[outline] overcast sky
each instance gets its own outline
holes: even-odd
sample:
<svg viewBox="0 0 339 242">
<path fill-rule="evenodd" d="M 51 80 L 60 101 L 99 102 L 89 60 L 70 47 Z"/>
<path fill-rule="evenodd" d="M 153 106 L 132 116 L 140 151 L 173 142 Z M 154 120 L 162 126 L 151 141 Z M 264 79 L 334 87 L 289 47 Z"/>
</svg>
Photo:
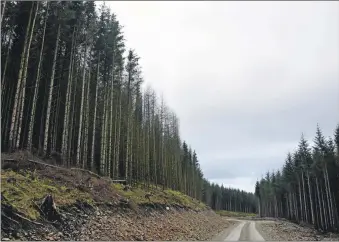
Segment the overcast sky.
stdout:
<svg viewBox="0 0 339 242">
<path fill-rule="evenodd" d="M 312 140 L 318 122 L 326 136 L 332 135 L 335 127 L 339 120 L 339 2 L 212 2 L 208 1 L 192 2 L 165 2 L 155 1 L 149 2 L 106 2 L 123 26 L 127 47 L 135 49 L 139 56 L 145 82 L 153 87 L 159 95 L 163 94 L 168 106 L 172 108 L 180 119 L 181 137 L 196 150 L 205 176 L 211 181 L 253 192 L 255 183 L 266 171 L 279 168 L 283 165 L 287 152 L 296 148 L 302 131 L 308 139 Z"/>
</svg>

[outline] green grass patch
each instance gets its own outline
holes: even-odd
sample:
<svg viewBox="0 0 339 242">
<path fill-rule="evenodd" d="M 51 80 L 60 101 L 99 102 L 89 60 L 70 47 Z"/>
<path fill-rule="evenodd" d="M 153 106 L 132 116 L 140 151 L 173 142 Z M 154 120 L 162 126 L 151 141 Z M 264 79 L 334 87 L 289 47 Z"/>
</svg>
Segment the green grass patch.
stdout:
<svg viewBox="0 0 339 242">
<path fill-rule="evenodd" d="M 196 209 L 201 210 L 206 208 L 206 205 L 199 201 L 178 191 L 170 190 L 172 189 L 167 189 L 163 190 L 162 187 L 158 187 L 152 184 L 147 192 L 140 183 L 131 189 L 132 190 L 126 191 L 123 190 L 124 186 L 120 184 L 113 184 L 113 186 L 117 191 L 120 195 L 131 200 L 138 205 L 146 204 L 149 203 L 153 203 L 167 205 L 179 205 L 187 207 L 192 209 Z M 149 191 L 152 195 L 149 201 L 145 196 Z"/>
<path fill-rule="evenodd" d="M 257 215 L 253 213 L 236 212 L 232 211 L 230 211 L 222 210 L 218 210 L 217 212 L 216 210 L 216 213 L 222 216 L 231 217 L 252 217 Z"/>
<path fill-rule="evenodd" d="M 1 170 L 1 192 L 6 199 L 3 203 L 7 203 L 26 215 L 28 217 L 32 219 L 37 219 L 40 213 L 35 209 L 33 201 L 41 201 L 47 194 L 51 194 L 53 197 L 57 206 L 69 205 L 74 203 L 77 200 L 89 203 L 93 203 L 93 201 L 89 193 L 82 192 L 77 189 L 67 189 L 67 187 L 58 185 L 49 179 L 40 179 L 35 176 L 33 172 L 28 171 L 24 174 L 20 174 L 13 171 L 5 171 Z M 11 180 L 11 182 L 7 181 Z"/>
<path fill-rule="evenodd" d="M 52 194 L 57 207 L 65 206 L 74 204 L 78 200 L 82 202 L 86 202 L 90 204 L 94 204 L 94 193 L 84 190 L 80 190 L 72 186 L 64 185 L 61 181 L 43 177 L 43 174 L 37 175 L 34 171 L 16 172 L 9 170 L 1 170 L 1 192 L 4 198 L 1 202 L 12 206 L 30 219 L 35 220 L 40 216 L 35 204 L 39 205 L 44 197 L 48 194 Z M 113 195 L 117 193 L 123 197 L 130 199 L 135 206 L 149 204 L 159 204 L 173 206 L 178 205 L 197 210 L 202 210 L 206 208 L 206 205 L 199 201 L 178 191 L 167 189 L 163 190 L 160 186 L 151 185 L 147 190 L 142 184 L 135 186 L 130 190 L 124 192 L 124 185 L 118 184 L 112 184 L 113 188 L 111 191 Z M 150 200 L 145 196 L 147 193 L 151 193 Z"/>
</svg>

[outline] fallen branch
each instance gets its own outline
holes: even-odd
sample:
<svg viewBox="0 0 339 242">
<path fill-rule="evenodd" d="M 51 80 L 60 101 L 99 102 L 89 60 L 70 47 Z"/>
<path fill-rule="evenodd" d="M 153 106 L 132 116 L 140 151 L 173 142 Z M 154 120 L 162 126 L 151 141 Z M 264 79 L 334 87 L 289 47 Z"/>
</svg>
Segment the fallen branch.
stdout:
<svg viewBox="0 0 339 242">
<path fill-rule="evenodd" d="M 65 168 L 49 164 L 41 162 L 28 159 L 27 161 L 37 164 L 50 167 L 60 169 L 62 169 L 67 170 Z"/>
<path fill-rule="evenodd" d="M 19 225 L 19 222 L 9 217 L 2 213 L 1 216 L 2 216 L 15 223 Z"/>
<path fill-rule="evenodd" d="M 18 214 L 19 213 L 14 213 L 16 216 L 24 220 L 37 225 L 43 226 L 43 224 L 38 222 L 33 221 L 25 217 Z"/>
<path fill-rule="evenodd" d="M 41 210 L 40 206 L 37 205 L 33 199 L 32 201 L 33 203 L 38 210 L 42 213 L 44 217 L 46 217 L 45 213 Z"/>
<path fill-rule="evenodd" d="M 65 214 L 71 216 L 75 216 L 73 214 L 63 211 L 62 210 L 62 214 Z"/>
<path fill-rule="evenodd" d="M 41 165 L 50 167 L 58 169 L 67 170 L 66 168 L 62 167 L 49 164 L 41 162 L 28 159 L 28 161 L 36 164 L 40 164 Z M 101 179 L 101 176 L 100 176 L 95 173 L 88 170 L 83 169 L 79 168 L 69 168 L 72 170 L 76 170 L 88 173 L 100 179 Z"/>
</svg>

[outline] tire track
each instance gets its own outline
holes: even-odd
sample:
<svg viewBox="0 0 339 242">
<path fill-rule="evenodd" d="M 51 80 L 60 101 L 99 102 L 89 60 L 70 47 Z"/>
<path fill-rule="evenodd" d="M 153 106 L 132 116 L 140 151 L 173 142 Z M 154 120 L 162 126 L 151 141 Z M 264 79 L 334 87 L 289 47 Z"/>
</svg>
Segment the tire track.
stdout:
<svg viewBox="0 0 339 242">
<path fill-rule="evenodd" d="M 223 240 L 226 241 L 265 241 L 265 240 L 262 236 L 257 230 L 254 221 L 234 220 L 240 223 L 236 226 L 230 231 L 225 231 Z"/>
<path fill-rule="evenodd" d="M 225 239 L 224 241 L 238 241 L 240 238 L 240 236 L 244 226 L 245 226 L 246 222 L 242 221 L 241 221 L 239 225 L 234 228 Z"/>
</svg>

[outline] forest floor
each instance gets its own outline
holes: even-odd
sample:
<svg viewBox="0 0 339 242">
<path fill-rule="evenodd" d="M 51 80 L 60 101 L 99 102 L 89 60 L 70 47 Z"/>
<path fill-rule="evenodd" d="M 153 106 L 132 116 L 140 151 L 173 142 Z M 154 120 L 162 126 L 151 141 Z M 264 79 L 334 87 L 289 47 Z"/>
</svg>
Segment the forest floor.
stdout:
<svg viewBox="0 0 339 242">
<path fill-rule="evenodd" d="M 123 185 L 114 183 L 108 178 L 103 178 L 84 170 L 56 167 L 44 164 L 42 160 L 26 152 L 20 152 L 13 154 L 1 154 L 1 240 L 138 240 L 207 240 L 228 227 L 236 223 L 218 215 L 202 203 L 177 191 L 151 186 L 146 189 L 142 184 L 133 187 L 125 192 Z M 53 199 L 52 205 L 46 207 L 42 206 L 47 199 L 50 194 Z M 152 194 L 148 200 L 146 194 Z"/>
</svg>

